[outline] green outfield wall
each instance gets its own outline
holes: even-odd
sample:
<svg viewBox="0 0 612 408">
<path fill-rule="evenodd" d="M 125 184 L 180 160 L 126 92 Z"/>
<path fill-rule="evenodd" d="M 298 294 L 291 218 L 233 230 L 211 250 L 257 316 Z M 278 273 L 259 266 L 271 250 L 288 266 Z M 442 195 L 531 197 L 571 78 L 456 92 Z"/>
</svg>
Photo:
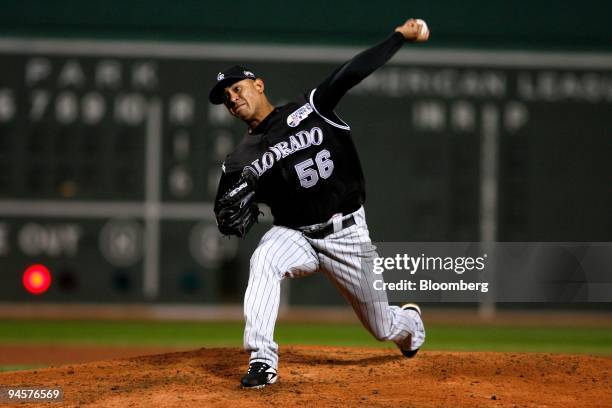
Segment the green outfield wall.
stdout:
<svg viewBox="0 0 612 408">
<path fill-rule="evenodd" d="M 432 32 L 431 43 L 406 45 L 391 61 L 347 94 L 337 111 L 351 126 L 367 180 L 367 216 L 372 238 L 378 242 L 577 241 L 612 241 L 612 138 L 612 44 L 611 3 L 591 1 L 441 2 L 252 2 L 154 1 L 3 1 L 0 20 L 0 301 L 55 302 L 240 302 L 248 277 L 249 257 L 271 220 L 269 213 L 245 240 L 221 238 L 211 211 L 222 161 L 243 136 L 244 126 L 231 118 L 224 108 L 207 103 L 207 93 L 219 70 L 236 63 L 244 63 L 265 79 L 271 102 L 278 104 L 313 88 L 340 64 L 384 36 L 408 15 L 427 19 Z M 344 302 L 321 276 L 292 286 L 286 301 L 313 304 Z M 39 263 L 50 269 L 54 283 L 44 295 L 32 296 L 22 286 L 23 271 Z"/>
<path fill-rule="evenodd" d="M 436 0 L 414 2 L 397 0 L 380 2 L 343 0 L 339 1 L 312 0 L 305 2 L 256 1 L 205 1 L 189 0 L 174 2 L 160 0 L 144 1 L 97 0 L 93 1 L 28 1 L 8 0 L 3 2 L 0 17 L 0 34 L 9 35 L 84 37 L 166 39 L 200 41 L 366 44 L 377 39 L 405 17 L 417 16 L 429 22 L 432 31 L 431 44 L 438 47 L 532 48 L 537 49 L 610 49 L 612 45 L 612 27 L 609 23 L 609 17 L 612 13 L 612 2 L 594 0 L 577 2 L 564 0 L 504 1 L 470 0 L 459 2 Z"/>
</svg>

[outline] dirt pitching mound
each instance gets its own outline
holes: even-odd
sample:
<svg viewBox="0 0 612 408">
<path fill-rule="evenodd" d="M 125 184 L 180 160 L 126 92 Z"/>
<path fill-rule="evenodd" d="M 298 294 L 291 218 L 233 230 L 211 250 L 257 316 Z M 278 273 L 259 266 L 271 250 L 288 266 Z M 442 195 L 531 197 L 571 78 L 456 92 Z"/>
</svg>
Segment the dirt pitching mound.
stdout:
<svg viewBox="0 0 612 408">
<path fill-rule="evenodd" d="M 534 353 L 446 352 L 422 351 L 413 359 L 406 359 L 395 350 L 385 349 L 295 346 L 282 348 L 279 382 L 262 390 L 244 390 L 239 387 L 239 379 L 246 369 L 246 355 L 238 348 L 214 348 L 72 365 L 34 370 L 0 373 L 0 384 L 14 386 L 62 386 L 64 393 L 63 407 L 198 407 L 307 406 L 429 407 L 483 406 L 516 407 L 562 407 L 612 406 L 612 386 L 609 378 L 612 371 L 612 357 Z M 37 404 L 47 407 L 61 404 Z M 37 405 L 27 402 L 28 407 Z"/>
</svg>

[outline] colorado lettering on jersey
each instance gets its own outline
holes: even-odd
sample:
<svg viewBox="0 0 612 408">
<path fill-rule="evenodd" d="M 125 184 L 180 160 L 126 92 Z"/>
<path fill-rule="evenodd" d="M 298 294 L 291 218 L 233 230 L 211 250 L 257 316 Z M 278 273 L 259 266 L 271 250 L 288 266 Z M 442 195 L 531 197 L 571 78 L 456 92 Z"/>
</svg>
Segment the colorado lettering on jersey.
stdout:
<svg viewBox="0 0 612 408">
<path fill-rule="evenodd" d="M 305 130 L 297 132 L 295 135 L 290 135 L 287 141 L 283 141 L 278 143 L 273 146 L 269 147 L 268 151 L 259 158 L 251 163 L 252 164 L 244 168 L 254 172 L 259 176 L 263 175 L 266 171 L 273 167 L 274 163 L 296 152 L 307 148 L 313 145 L 320 145 L 323 141 L 323 131 L 318 127 L 314 127 L 309 131 Z"/>
</svg>

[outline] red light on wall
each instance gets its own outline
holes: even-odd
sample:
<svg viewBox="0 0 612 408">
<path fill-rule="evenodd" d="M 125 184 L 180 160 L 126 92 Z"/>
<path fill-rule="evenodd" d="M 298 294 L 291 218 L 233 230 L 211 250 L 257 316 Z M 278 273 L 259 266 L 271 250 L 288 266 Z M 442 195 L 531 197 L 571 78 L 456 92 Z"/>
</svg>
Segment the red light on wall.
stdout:
<svg viewBox="0 0 612 408">
<path fill-rule="evenodd" d="M 51 275 L 48 269 L 44 265 L 40 264 L 36 264 L 28 267 L 25 271 L 23 275 L 23 284 L 26 290 L 31 293 L 37 295 L 43 294 L 47 291 L 51 284 Z"/>
</svg>

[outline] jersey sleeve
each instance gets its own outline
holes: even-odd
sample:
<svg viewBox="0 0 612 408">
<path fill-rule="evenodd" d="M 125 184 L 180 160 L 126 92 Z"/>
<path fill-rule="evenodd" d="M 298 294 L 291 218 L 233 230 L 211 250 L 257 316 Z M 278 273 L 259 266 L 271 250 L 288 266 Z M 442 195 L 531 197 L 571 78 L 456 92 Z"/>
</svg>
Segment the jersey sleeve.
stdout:
<svg viewBox="0 0 612 408">
<path fill-rule="evenodd" d="M 339 67 L 312 91 L 309 96 L 310 102 L 317 111 L 324 114 L 332 113 L 334 109 L 340 100 L 349 90 L 360 82 L 374 71 L 386 63 L 401 47 L 405 41 L 403 36 L 400 32 L 395 32 L 378 44 L 360 53 Z"/>
</svg>

